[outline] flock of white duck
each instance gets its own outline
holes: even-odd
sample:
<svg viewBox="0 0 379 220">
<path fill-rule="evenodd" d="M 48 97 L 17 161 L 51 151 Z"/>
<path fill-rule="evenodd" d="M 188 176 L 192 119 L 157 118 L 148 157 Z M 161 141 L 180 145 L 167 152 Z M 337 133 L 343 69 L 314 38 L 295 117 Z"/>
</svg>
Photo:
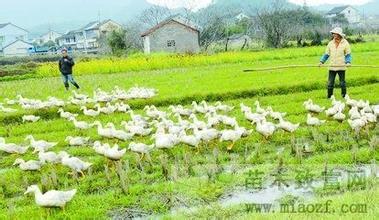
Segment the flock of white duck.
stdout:
<svg viewBox="0 0 379 220">
<path fill-rule="evenodd" d="M 112 145 L 98 141 L 93 142 L 87 137 L 66 137 L 65 142 L 71 147 L 86 146 L 91 146 L 94 152 L 112 161 L 120 161 L 128 150 L 141 154 L 141 159 L 155 149 L 170 149 L 180 144 L 184 144 L 198 149 L 201 144 L 208 144 L 213 141 L 228 142 L 228 150 L 232 149 L 235 142 L 242 138 L 250 135 L 254 130 L 240 126 L 235 117 L 227 116 L 235 107 L 216 102 L 213 106 L 205 101 L 199 103 L 192 102 L 191 107 L 187 108 L 181 105 L 171 105 L 168 112 L 159 110 L 153 105 L 144 107 L 144 115 L 135 114 L 131 107 L 122 102 L 112 103 L 133 98 L 150 98 L 156 94 L 155 90 L 149 89 L 134 88 L 126 92 L 116 87 L 110 94 L 99 89 L 94 92 L 94 98 L 90 98 L 86 95 L 74 92 L 73 97 L 70 98 L 70 103 L 81 107 L 83 115 L 95 118 L 101 114 L 112 114 L 118 112 L 130 115 L 130 121 L 122 121 L 118 127 L 112 123 L 102 124 L 98 119 L 93 122 L 77 121 L 79 114 L 67 112 L 63 109 L 66 103 L 51 96 L 48 101 L 32 100 L 18 96 L 18 100 L 6 100 L 8 105 L 18 104 L 25 109 L 37 109 L 51 107 L 60 107 L 58 112 L 61 118 L 66 119 L 80 131 L 96 128 L 100 139 L 112 139 L 123 142 L 128 141 L 129 145 L 123 148 L 116 144 Z M 355 100 L 346 95 L 345 102 L 331 98 L 331 107 L 327 109 L 316 104 L 310 99 L 303 104 L 308 113 L 306 122 L 307 126 L 320 126 L 327 120 L 321 120 L 315 116 L 323 112 L 334 121 L 342 122 L 346 120 L 345 109 L 349 108 L 347 121 L 353 130 L 358 132 L 370 123 L 376 123 L 379 115 L 379 105 L 370 106 L 369 101 Z M 92 164 L 70 155 L 64 151 L 56 153 L 51 151 L 58 143 L 41 140 L 36 140 L 30 135 L 25 138 L 30 143 L 25 146 L 6 142 L 4 138 L 0 138 L 0 151 L 12 154 L 25 154 L 31 146 L 33 153 L 38 153 L 38 160 L 25 161 L 19 157 L 13 164 L 18 165 L 21 170 L 28 171 L 36 171 L 46 164 L 60 164 L 68 167 L 74 172 L 83 174 Z M 260 134 L 266 140 L 279 130 L 293 134 L 299 127 L 300 123 L 295 124 L 285 120 L 286 113 L 276 112 L 270 106 L 263 108 L 257 100 L 254 109 L 241 103 L 240 108 L 246 120 L 255 126 L 255 131 Z M 39 206 L 50 207 L 62 207 L 73 198 L 77 190 L 67 191 L 50 191 L 42 194 L 36 185 L 29 187 L 26 193 L 34 192 L 36 201 Z M 132 138 L 137 137 L 149 136 L 152 141 L 151 144 L 134 142 Z M 23 121 L 36 121 L 40 117 L 27 115 L 23 117 Z M 85 105 L 89 103 L 95 104 L 95 109 L 88 109 Z M 14 112 L 10 108 L 6 108 L 0 105 L 3 112 Z"/>
</svg>

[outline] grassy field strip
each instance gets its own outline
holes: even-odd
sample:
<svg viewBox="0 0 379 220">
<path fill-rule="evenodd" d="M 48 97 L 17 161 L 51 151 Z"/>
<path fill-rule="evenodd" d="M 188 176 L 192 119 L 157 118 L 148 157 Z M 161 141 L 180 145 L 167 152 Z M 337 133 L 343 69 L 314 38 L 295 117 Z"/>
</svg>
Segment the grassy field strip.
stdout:
<svg viewBox="0 0 379 220">
<path fill-rule="evenodd" d="M 102 75 L 88 75 L 76 77 L 78 82 L 82 85 L 83 92 L 92 93 L 93 89 L 97 88 L 101 88 L 105 90 L 111 90 L 115 85 L 115 81 L 120 87 L 127 88 L 136 84 L 155 88 L 159 90 L 159 98 L 191 96 L 195 94 L 202 95 L 210 93 L 225 93 L 245 90 L 250 89 L 274 88 L 278 86 L 287 86 L 316 83 L 326 84 L 327 72 L 326 68 L 320 69 L 316 68 L 284 70 L 268 73 L 243 73 L 242 70 L 248 68 L 263 67 L 269 65 L 281 65 L 298 63 L 301 64 L 318 62 L 319 57 L 310 58 L 296 59 L 292 61 L 279 60 L 274 62 L 270 62 L 266 61 L 261 63 L 239 64 L 228 66 L 224 65 L 193 68 L 185 68 L 177 70 L 147 71 L 147 72 L 120 74 Z M 60 77 L 51 78 L 46 76 L 46 78 L 4 82 L 0 84 L 1 93 L 0 98 L 13 97 L 20 93 L 25 94 L 32 95 L 36 98 L 44 98 L 50 95 L 58 97 L 66 97 Z M 379 78 L 376 69 L 353 69 L 347 72 L 347 82 L 357 79 L 374 77 Z M 365 64 L 371 64 L 379 59 L 379 54 L 360 54 L 358 53 L 354 55 L 354 63 Z M 177 92 L 172 93 L 173 90 Z"/>
<path fill-rule="evenodd" d="M 211 65 L 240 63 L 253 61 L 272 60 L 295 59 L 297 57 L 306 57 L 319 56 L 325 51 L 325 46 L 318 46 L 320 47 L 300 48 L 290 48 L 275 50 L 270 50 L 254 52 L 230 52 L 211 55 L 183 56 L 178 55 L 170 56 L 163 54 L 158 54 L 147 57 L 145 56 L 135 56 L 128 59 L 122 58 L 111 58 L 107 59 L 91 60 L 87 62 L 82 62 L 76 66 L 78 74 L 114 73 L 120 72 L 137 71 L 155 70 L 182 67 L 191 67 Z M 372 43 L 356 44 L 352 46 L 355 53 L 374 52 L 379 51 L 379 47 L 377 43 L 371 42 Z M 57 74 L 56 63 L 48 63 L 43 65 L 37 70 L 37 74 L 43 76 L 53 76 Z M 160 62 L 164 59 L 164 62 Z"/>
<path fill-rule="evenodd" d="M 89 136 L 93 140 L 99 139 L 94 128 L 89 132 L 82 132 L 75 130 L 72 124 L 62 119 L 53 119 L 55 120 L 37 122 L 33 124 L 23 124 L 10 126 L 1 131 L 0 136 L 4 136 L 11 142 L 23 142 L 23 138 L 32 132 L 36 138 L 45 138 L 49 133 L 49 141 L 59 141 L 60 143 L 55 150 L 67 149 L 67 145 L 62 140 L 67 136 Z M 288 113 L 287 119 L 293 122 L 297 122 L 302 123 L 302 127 L 297 132 L 297 136 L 309 136 L 309 129 L 304 124 L 306 117 L 306 112 L 302 106 L 302 102 L 311 96 L 317 103 L 325 106 L 329 106 L 330 102 L 324 98 L 324 90 L 288 95 L 265 97 L 259 99 L 263 105 L 270 105 L 276 110 Z M 370 86 L 351 88 L 351 96 L 368 99 L 373 103 L 379 103 L 379 97 L 372 96 L 371 92 L 375 93 L 379 92 L 379 88 L 378 83 Z M 238 107 L 241 102 L 250 105 L 257 99 L 240 99 L 226 102 L 228 104 L 235 105 L 237 109 L 233 111 L 233 115 L 237 117 L 241 125 L 251 128 L 252 126 L 244 119 Z M 336 122 L 330 120 L 327 124 L 319 128 L 320 133 L 335 133 L 342 129 L 349 131 L 350 129 L 346 122 L 340 125 Z M 103 115 L 95 119 L 105 122 L 113 122 L 118 126 L 122 120 L 129 120 L 129 116 L 122 114 L 109 115 L 111 116 Z M 260 135 L 254 132 L 250 137 L 243 140 L 237 145 L 235 150 L 242 153 L 244 149 L 238 147 L 244 145 L 251 143 L 259 143 L 261 139 Z M 71 154 L 85 156 L 91 156 L 93 150 L 86 148 L 68 148 Z M 278 145 L 287 143 L 291 138 L 287 135 L 281 135 L 280 132 L 273 137 L 271 141 Z M 16 158 L 16 156 L 10 156 L 1 160 L 0 165 L 5 166 L 10 166 Z M 330 146 L 322 151 L 337 151 L 346 148 L 348 144 L 345 143 L 339 146 Z M 147 142 L 152 142 L 144 138 L 137 138 L 136 141 Z M 80 120 L 84 120 L 88 121 L 95 120 L 81 116 Z M 35 156 L 28 154 L 26 159 L 31 159 Z M 122 143 L 121 146 L 125 147 L 127 143 Z M 322 114 L 320 118 L 326 118 Z M 219 144 L 223 148 L 225 144 Z M 129 156 L 134 155 L 130 152 Z M 136 113 L 142 113 L 140 110 Z"/>
</svg>

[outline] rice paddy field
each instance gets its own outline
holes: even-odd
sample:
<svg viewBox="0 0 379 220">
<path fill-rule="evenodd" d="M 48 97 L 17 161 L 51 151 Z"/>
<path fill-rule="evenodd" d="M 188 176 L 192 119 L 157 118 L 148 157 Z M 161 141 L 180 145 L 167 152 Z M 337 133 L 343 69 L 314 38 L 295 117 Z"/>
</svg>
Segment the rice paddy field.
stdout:
<svg viewBox="0 0 379 220">
<path fill-rule="evenodd" d="M 97 88 L 110 92 L 116 86 L 126 90 L 134 86 L 157 89 L 158 93 L 153 98 L 125 101 L 136 114 L 145 115 L 145 105 L 155 105 L 159 110 L 167 112 L 170 105 L 182 105 L 190 109 L 192 101 L 200 102 L 204 100 L 210 105 L 219 101 L 235 108 L 226 115 L 236 118 L 239 125 L 252 130 L 251 134 L 236 141 L 231 151 L 227 149 L 230 143 L 217 140 L 199 144 L 199 150 L 181 143 L 169 149 L 154 149 L 142 159 L 140 155 L 128 150 L 119 162 L 111 162 L 94 152 L 91 144 L 96 141 L 112 144 L 116 143 L 122 148 L 128 148 L 131 141 L 151 144 L 155 141 L 149 136 L 126 141 L 101 138 L 94 127 L 84 131 L 77 130 L 72 123 L 60 117 L 57 108 L 41 110 L 27 110 L 13 106 L 18 111 L 8 113 L 0 112 L 0 136 L 10 143 L 28 144 L 24 137 L 29 135 L 58 144 L 50 150 L 55 152 L 64 151 L 93 165 L 82 175 L 70 174 L 70 169 L 60 164 L 46 164 L 38 171 L 23 171 L 12 163 L 17 159 L 38 160 L 38 156 L 29 149 L 24 155 L 10 154 L 0 151 L 0 219 L 210 219 L 376 219 L 379 214 L 379 185 L 377 181 L 378 171 L 376 162 L 379 158 L 379 127 L 377 122 L 369 125 L 357 135 L 346 121 L 340 123 L 321 113 L 315 116 L 327 122 L 317 127 L 311 127 L 306 124 L 308 114 L 302 103 L 309 99 L 321 106 L 328 108 L 333 104 L 326 97 L 327 68 L 304 68 L 245 73 L 244 69 L 297 64 L 317 64 L 323 52 L 323 47 L 284 49 L 255 52 L 235 52 L 210 55 L 183 56 L 155 55 L 149 57 L 139 56 L 122 59 L 100 59 L 78 62 L 74 69 L 76 81 L 82 86 L 79 92 L 91 96 Z M 8 78 L 0 82 L 0 102 L 6 103 L 5 98 L 14 99 L 19 95 L 28 98 L 45 100 L 50 96 L 67 101 L 73 93 L 65 91 L 55 63 L 47 63 L 40 66 L 36 74 L 21 78 Z M 241 102 L 255 110 L 254 102 L 258 100 L 263 107 L 271 106 L 275 111 L 286 112 L 285 119 L 294 123 L 300 123 L 300 127 L 292 134 L 277 130 L 270 138 L 264 139 L 244 116 L 240 109 Z M 367 100 L 373 105 L 379 104 L 379 69 L 367 68 L 350 68 L 347 72 L 348 95 L 353 99 Z M 64 208 L 42 208 L 36 205 L 33 194 L 23 195 L 29 185 L 37 184 L 42 191 L 77 189 L 77 193 Z M 353 44 L 353 64 L 379 65 L 379 42 Z M 104 125 L 112 121 L 119 129 L 122 121 L 132 120 L 129 113 L 102 114 L 95 118 L 85 116 L 77 105 L 65 105 L 64 110 L 79 114 L 78 120 L 90 122 L 97 120 Z M 80 147 L 70 147 L 64 139 L 68 136 L 90 137 L 91 145 Z M 364 184 L 351 184 L 351 173 L 358 171 L 364 174 Z M 335 188 L 325 187 L 330 169 L 340 174 L 334 180 Z M 39 121 L 32 123 L 23 123 L 22 116 L 33 115 L 42 117 Z M 337 87 L 335 93 L 337 100 L 343 100 Z M 228 127 L 218 124 L 219 131 Z M 200 121 L 206 119 L 199 114 Z M 320 204 L 320 209 L 316 210 L 316 204 Z M 295 208 L 291 209 L 282 208 L 288 206 Z M 259 184 L 258 188 L 250 186 Z"/>
</svg>

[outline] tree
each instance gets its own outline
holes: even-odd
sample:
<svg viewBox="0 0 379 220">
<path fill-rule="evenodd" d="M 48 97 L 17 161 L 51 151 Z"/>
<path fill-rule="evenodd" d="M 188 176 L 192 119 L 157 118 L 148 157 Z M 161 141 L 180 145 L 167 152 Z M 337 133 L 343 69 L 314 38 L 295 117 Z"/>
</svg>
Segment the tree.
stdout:
<svg viewBox="0 0 379 220">
<path fill-rule="evenodd" d="M 227 23 L 226 18 L 230 17 L 228 10 L 224 8 L 215 8 L 211 6 L 210 7 L 201 11 L 194 16 L 194 21 L 201 27 L 200 36 L 200 44 L 206 51 L 210 45 L 221 40 L 224 40 L 227 36 Z"/>
<path fill-rule="evenodd" d="M 154 26 L 158 24 L 163 20 L 172 15 L 169 9 L 164 7 L 157 6 L 153 6 L 147 9 L 142 12 L 139 18 L 139 20 L 144 27 L 146 28 Z"/>
<path fill-rule="evenodd" d="M 257 23 L 260 29 L 263 33 L 267 46 L 277 48 L 285 46 L 288 42 L 291 36 L 291 32 L 293 31 L 294 27 L 294 22 L 289 18 L 292 16 L 289 10 L 285 9 L 282 4 L 278 3 L 279 4 L 274 4 L 269 8 L 263 9 L 257 12 Z"/>
<path fill-rule="evenodd" d="M 113 54 L 116 55 L 121 55 L 126 48 L 127 48 L 126 41 L 126 34 L 125 30 L 113 30 L 109 35 L 107 39 L 109 45 Z"/>
</svg>

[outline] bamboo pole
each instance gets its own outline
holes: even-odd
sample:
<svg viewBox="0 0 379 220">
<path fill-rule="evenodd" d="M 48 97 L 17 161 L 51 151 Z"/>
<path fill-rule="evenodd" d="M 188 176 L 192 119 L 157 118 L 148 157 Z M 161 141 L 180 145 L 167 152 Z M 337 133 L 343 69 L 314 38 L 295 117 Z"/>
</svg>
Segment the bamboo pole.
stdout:
<svg viewBox="0 0 379 220">
<path fill-rule="evenodd" d="M 379 68 L 379 66 L 371 65 L 349 65 L 351 66 L 344 65 L 340 66 L 336 66 L 320 65 L 322 66 L 316 65 L 289 65 L 285 66 L 269 67 L 264 68 L 248 69 L 243 70 L 243 72 L 251 72 L 268 71 L 284 69 L 301 68 L 315 68 L 330 67 L 334 68 L 338 67 L 357 68 Z"/>
</svg>

